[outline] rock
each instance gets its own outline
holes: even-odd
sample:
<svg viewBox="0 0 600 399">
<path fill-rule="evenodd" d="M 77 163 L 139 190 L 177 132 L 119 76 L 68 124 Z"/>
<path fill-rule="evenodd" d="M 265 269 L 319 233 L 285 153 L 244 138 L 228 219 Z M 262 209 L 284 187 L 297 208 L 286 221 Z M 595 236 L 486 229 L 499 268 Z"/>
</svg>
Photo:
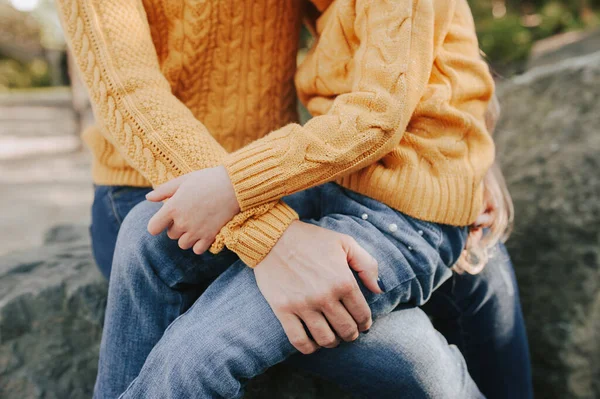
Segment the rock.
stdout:
<svg viewBox="0 0 600 399">
<path fill-rule="evenodd" d="M 536 42 L 532 49 L 526 68 L 531 69 L 536 67 L 552 65 L 565 60 L 584 55 L 600 51 L 600 29 L 589 31 L 576 31 L 559 34 Z"/>
<path fill-rule="evenodd" d="M 80 239 L 48 245 L 40 248 L 12 254 L 0 258 L 0 397 L 7 399 L 28 398 L 66 399 L 71 398 L 90 398 L 95 378 L 95 372 L 105 304 L 107 284 L 96 270 L 91 255 L 88 240 L 80 235 Z"/>
<path fill-rule="evenodd" d="M 600 135 L 598 131 L 600 124 L 600 52 L 549 66 L 534 69 L 501 85 L 499 93 L 503 110 L 496 136 L 499 158 L 515 203 L 516 215 L 515 232 L 507 244 L 517 271 L 533 359 L 536 396 L 542 398 L 600 398 Z"/>
<path fill-rule="evenodd" d="M 88 231 L 85 227 L 72 225 L 60 225 L 53 227 L 46 232 L 44 236 L 44 244 L 48 244 L 69 243 L 80 241 L 87 242 L 89 241 L 88 235 Z"/>
<path fill-rule="evenodd" d="M 98 353 L 105 307 L 107 284 L 96 269 L 92 256 L 86 227 L 74 226 L 59 226 L 46 233 L 46 245 L 40 248 L 11 254 L 0 258 L 0 399 L 91 399 L 97 369 Z M 351 398 L 336 386 L 294 370 L 284 365 L 280 365 L 249 383 L 246 397 L 250 399 L 286 399 Z"/>
</svg>

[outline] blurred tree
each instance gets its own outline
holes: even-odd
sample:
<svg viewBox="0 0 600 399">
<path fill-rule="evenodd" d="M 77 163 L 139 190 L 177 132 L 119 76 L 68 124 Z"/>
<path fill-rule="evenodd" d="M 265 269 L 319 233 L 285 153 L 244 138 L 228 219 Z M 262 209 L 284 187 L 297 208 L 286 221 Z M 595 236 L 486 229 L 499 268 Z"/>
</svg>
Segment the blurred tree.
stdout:
<svg viewBox="0 0 600 399">
<path fill-rule="evenodd" d="M 58 17 L 52 0 L 10 0 L 0 0 L 0 90 L 6 89 L 62 85 L 66 83 L 66 59 L 65 54 L 66 48 Z"/>
<path fill-rule="evenodd" d="M 468 0 L 474 15 L 481 47 L 493 67 L 503 73 L 513 73 L 521 70 L 535 41 L 554 35 L 570 31 L 592 28 L 598 26 L 598 11 L 600 7 L 600 0 Z"/>
</svg>

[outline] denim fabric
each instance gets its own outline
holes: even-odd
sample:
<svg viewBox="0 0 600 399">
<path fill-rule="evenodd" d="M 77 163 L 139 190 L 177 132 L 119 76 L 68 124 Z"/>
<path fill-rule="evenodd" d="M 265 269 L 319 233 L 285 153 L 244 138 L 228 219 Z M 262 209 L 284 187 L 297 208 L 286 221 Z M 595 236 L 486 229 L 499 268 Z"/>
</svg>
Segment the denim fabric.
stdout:
<svg viewBox="0 0 600 399">
<path fill-rule="evenodd" d="M 189 251 L 182 251 L 164 235 L 154 239 L 145 232 L 146 222 L 159 206 L 145 203 L 134 210 L 123 227 L 110 289 L 96 397 L 116 397 L 141 372 L 124 397 L 240 397 L 244 381 L 283 359 L 333 381 L 363 397 L 396 397 L 399 391 L 408 397 L 481 397 L 468 374 L 461 353 L 437 332 L 421 309 L 409 307 L 378 318 L 369 335 L 362 335 L 356 342 L 306 356 L 295 353 L 256 286 L 252 271 L 239 263 L 235 255 L 227 251 L 217 256 L 205 255 L 198 257 Z M 334 185 L 327 185 L 285 198 L 307 221 L 352 235 L 378 259 L 385 259 L 382 275 L 388 292 L 383 299 L 364 290 L 376 316 L 386 313 L 400 303 L 422 304 L 440 283 L 451 275 L 445 265 L 452 263 L 462 247 L 462 232 L 409 218 L 379 203 Z M 503 310 L 483 303 L 507 303 L 515 308 L 513 330 L 503 334 L 508 348 L 525 353 L 504 354 L 507 359 L 519 359 L 510 366 L 525 384 L 529 369 L 525 336 L 517 296 L 505 296 L 503 290 L 494 290 L 491 295 L 476 295 L 484 311 L 491 312 Z M 133 202 L 142 200 L 148 189 L 128 189 L 130 197 L 106 198 L 113 188 L 97 187 L 92 232 L 113 231 L 105 227 L 116 220 L 117 229 Z M 448 337 L 481 337 L 470 342 L 489 342 L 496 331 L 486 327 L 476 335 L 464 328 L 481 328 L 480 319 L 493 324 L 494 316 L 471 311 L 473 323 L 460 324 L 454 334 L 450 330 Z M 459 298 L 470 291 L 470 284 L 484 287 L 473 292 L 483 292 L 500 268 L 489 268 L 492 272 L 461 285 L 462 291 L 454 290 L 451 294 Z M 112 254 L 115 237 L 103 236 L 93 235 L 95 253 Z M 477 351 L 471 351 L 474 363 L 488 367 L 484 375 L 502 375 L 506 370 L 477 358 Z M 435 302 L 441 289 L 434 292 L 432 300 L 444 316 L 445 303 L 455 298 L 447 295 Z M 526 398 L 526 387 L 517 384 L 507 397 Z M 440 247 L 441 257 L 415 246 Z M 96 255 L 102 269 L 110 271 L 110 263 Z M 441 287 L 456 287 L 455 275 Z M 388 230 L 393 222 L 399 227 L 395 233 Z M 362 213 L 368 213 L 368 226 L 362 218 Z M 463 344 L 470 339 L 460 339 L 455 344 Z M 510 276 L 510 262 L 504 262 Z M 409 262 L 422 262 L 411 268 Z M 123 214 L 112 215 L 118 208 Z M 456 319 L 463 317 L 459 308 Z M 421 229 L 424 235 L 414 236 Z M 210 285 L 204 295 L 197 297 Z M 495 389 L 492 382 L 489 393 Z"/>
<path fill-rule="evenodd" d="M 533 398 L 533 393 L 528 343 L 516 279 L 509 255 L 503 245 L 498 245 L 484 270 L 478 275 L 456 274 L 436 291 L 428 303 L 422 309 L 432 317 L 434 327 L 446 337 L 449 342 L 458 346 L 466 359 L 470 373 L 480 389 L 488 399 L 526 399 Z"/>
<path fill-rule="evenodd" d="M 152 190 L 149 188 L 139 188 L 127 186 L 96 186 L 95 189 L 94 201 L 92 207 L 92 222 L 90 228 L 90 233 L 92 240 L 92 249 L 95 260 L 101 272 L 107 279 L 109 278 L 117 235 L 121 224 L 125 217 L 133 207 L 145 199 L 145 195 Z"/>
</svg>

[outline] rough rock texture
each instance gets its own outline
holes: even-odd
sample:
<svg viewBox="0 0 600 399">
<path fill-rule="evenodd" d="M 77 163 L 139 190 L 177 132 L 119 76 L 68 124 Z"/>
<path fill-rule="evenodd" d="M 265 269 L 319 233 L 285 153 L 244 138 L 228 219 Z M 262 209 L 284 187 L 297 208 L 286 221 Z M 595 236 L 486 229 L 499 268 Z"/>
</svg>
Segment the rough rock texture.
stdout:
<svg viewBox="0 0 600 399">
<path fill-rule="evenodd" d="M 60 226 L 46 233 L 46 245 L 36 249 L 0 257 L 0 398 L 5 399 L 91 399 L 97 366 L 97 357 L 104 313 L 107 285 L 94 266 L 85 227 Z M 351 398 L 335 386 L 280 365 L 249 384 L 246 397 L 252 399 L 300 399 Z"/>
<path fill-rule="evenodd" d="M 583 32 L 570 32 L 557 35 L 541 40 L 535 43 L 529 59 L 527 63 L 527 69 L 531 69 L 535 67 L 552 65 L 564 60 L 600 51 L 600 29 Z"/>
<path fill-rule="evenodd" d="M 0 397 L 8 399 L 27 398 L 90 398 L 93 385 L 105 302 L 106 284 L 94 267 L 86 234 L 65 236 L 66 228 L 49 235 L 50 241 L 57 239 L 43 247 L 10 255 L 0 258 Z"/>
<path fill-rule="evenodd" d="M 600 52 L 547 67 L 535 69 L 502 85 L 500 92 L 503 114 L 496 137 L 500 158 L 516 207 L 516 228 L 508 246 L 517 271 L 533 357 L 535 387 L 538 398 L 600 398 L 600 162 Z"/>
</svg>

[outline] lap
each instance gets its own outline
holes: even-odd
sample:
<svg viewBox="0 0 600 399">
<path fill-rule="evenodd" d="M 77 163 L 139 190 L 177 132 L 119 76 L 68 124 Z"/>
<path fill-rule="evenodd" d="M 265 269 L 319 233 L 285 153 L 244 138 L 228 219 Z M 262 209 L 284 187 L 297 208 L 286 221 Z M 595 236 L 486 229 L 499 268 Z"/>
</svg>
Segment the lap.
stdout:
<svg viewBox="0 0 600 399">
<path fill-rule="evenodd" d="M 410 307 L 378 318 L 368 334 L 362 334 L 355 342 L 342 344 L 336 349 L 322 349 L 310 356 L 299 355 L 290 343 L 277 318 L 258 289 L 252 270 L 238 260 L 213 282 L 188 311 L 171 324 L 149 356 L 139 376 L 124 398 L 164 391 L 164 385 L 177 380 L 177 390 L 186 397 L 196 397 L 200 385 L 217 384 L 223 397 L 238 397 L 243 389 L 243 382 L 262 373 L 271 367 L 293 356 L 292 363 L 353 390 L 365 397 L 397 397 L 398 392 L 410 392 L 413 397 L 478 397 L 476 389 L 467 373 L 463 358 L 456 347 L 448 345 L 444 338 L 435 330 L 421 309 Z M 216 381 L 206 382 L 208 376 L 222 376 Z M 179 381 L 183 379 L 196 382 L 188 385 Z"/>
<path fill-rule="evenodd" d="M 365 398 L 396 398 L 400 396 L 436 398 L 440 397 L 471 397 L 464 391 L 467 377 L 464 360 L 456 346 L 448 344 L 446 340 L 432 325 L 426 314 L 419 308 L 410 307 L 397 311 L 379 318 L 373 325 L 368 334 L 363 334 L 354 342 L 341 344 L 338 348 L 320 350 L 310 355 L 295 355 L 286 360 L 289 364 L 339 384 L 347 390 Z"/>
<path fill-rule="evenodd" d="M 257 287 L 253 271 L 237 260 L 231 266 L 219 267 L 218 276 L 187 311 L 171 324 L 148 358 L 144 369 L 153 373 L 173 373 L 199 379 L 208 373 L 232 373 L 238 379 L 251 378 L 296 353 L 271 309 Z M 427 298 L 414 298 L 414 293 L 405 294 L 412 281 L 426 275 L 435 277 L 430 283 L 435 287 L 450 273 L 437 251 L 443 233 L 436 226 L 408 218 L 386 207 L 380 209 L 358 201 L 331 201 L 324 204 L 313 197 L 308 197 L 312 202 L 312 217 L 307 222 L 352 236 L 379 261 L 381 277 L 386 287 L 385 296 L 374 296 L 361 285 L 375 316 L 382 316 L 412 297 L 417 304 Z M 319 353 L 331 355 L 331 362 L 338 362 L 347 357 L 355 360 L 357 368 L 366 361 L 365 356 L 386 353 L 393 349 L 389 358 L 395 371 L 405 376 L 407 384 L 414 380 L 419 372 L 426 372 L 426 367 L 410 368 L 408 364 L 446 364 L 438 359 L 443 356 L 453 370 L 445 370 L 446 375 L 455 376 L 464 385 L 464 368 L 456 367 L 456 357 L 462 359 L 455 349 L 449 348 L 420 310 L 414 308 L 402 310 L 401 328 L 393 329 L 392 319 L 378 324 L 377 333 L 370 333 L 369 338 L 362 337 L 356 342 L 332 351 L 323 350 Z M 121 241 L 142 245 L 146 254 L 150 252 L 164 257 L 164 262 L 157 262 L 162 279 L 175 287 L 182 277 L 187 282 L 193 282 L 185 275 L 203 270 L 210 261 L 179 249 L 176 243 L 163 234 L 157 237 L 147 236 L 146 223 L 160 205 L 145 202 L 136 206 L 127 218 L 120 233 Z M 239 388 L 235 383 L 228 387 L 233 398 Z M 138 381 L 139 386 L 153 384 L 151 381 Z M 441 389 L 441 385 L 434 381 L 431 389 Z M 174 272 L 177 268 L 182 274 L 173 280 Z M 428 345 L 431 351 L 422 351 L 423 345 Z M 122 244 L 124 251 L 131 253 L 126 244 Z M 186 369 L 178 369 L 178 364 L 185 365 Z M 420 386 L 425 389 L 426 383 L 421 381 Z M 389 228 L 393 223 L 397 229 Z"/>
</svg>

